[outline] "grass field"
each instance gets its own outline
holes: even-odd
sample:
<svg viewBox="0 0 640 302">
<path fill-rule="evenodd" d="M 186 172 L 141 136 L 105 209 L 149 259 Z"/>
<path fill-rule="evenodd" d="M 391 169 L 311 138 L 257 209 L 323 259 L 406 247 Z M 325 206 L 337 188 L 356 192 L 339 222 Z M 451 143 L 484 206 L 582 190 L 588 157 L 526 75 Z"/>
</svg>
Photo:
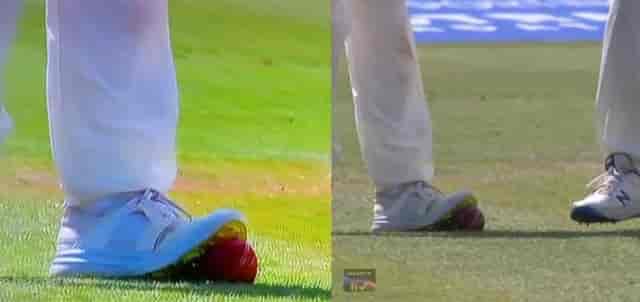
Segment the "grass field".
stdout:
<svg viewBox="0 0 640 302">
<path fill-rule="evenodd" d="M 335 301 L 637 301 L 640 294 L 640 265 L 636 260 L 640 255 L 640 222 L 627 222 L 615 225 L 579 226 L 568 219 L 570 202 L 587 194 L 585 184 L 603 170 L 594 133 L 594 98 L 599 64 L 600 46 L 596 44 L 572 44 L 568 45 L 492 45 L 420 47 L 422 66 L 434 122 L 436 173 L 435 184 L 447 192 L 470 187 L 479 197 L 488 220 L 487 231 L 477 234 L 453 233 L 409 234 L 405 236 L 373 236 L 368 233 L 372 211 L 373 190 L 364 170 L 355 136 L 349 92 L 343 66 L 339 97 L 334 104 L 334 135 L 344 150 L 334 163 L 333 278 Z M 350 294 L 342 291 L 342 274 L 344 268 L 376 268 L 378 283 L 377 291 L 369 294 Z"/>
<path fill-rule="evenodd" d="M 326 1 L 302 2 L 290 0 L 231 0 L 209 1 L 197 0 L 171 1 L 172 33 L 181 91 L 181 120 L 179 135 L 180 176 L 172 195 L 194 214 L 201 215 L 220 207 L 232 207 L 243 211 L 250 219 L 250 236 L 261 258 L 262 270 L 255 286 L 220 284 L 168 283 L 145 281 L 51 280 L 46 277 L 48 263 L 53 255 L 58 219 L 62 211 L 62 199 L 50 155 L 44 91 L 45 42 L 43 1 L 29 0 L 21 24 L 21 30 L 7 67 L 7 106 L 17 122 L 17 131 L 9 139 L 0 157 L 0 283 L 0 301 L 170 301 L 327 301 L 330 296 L 330 176 L 329 157 L 330 117 L 329 6 Z"/>
</svg>

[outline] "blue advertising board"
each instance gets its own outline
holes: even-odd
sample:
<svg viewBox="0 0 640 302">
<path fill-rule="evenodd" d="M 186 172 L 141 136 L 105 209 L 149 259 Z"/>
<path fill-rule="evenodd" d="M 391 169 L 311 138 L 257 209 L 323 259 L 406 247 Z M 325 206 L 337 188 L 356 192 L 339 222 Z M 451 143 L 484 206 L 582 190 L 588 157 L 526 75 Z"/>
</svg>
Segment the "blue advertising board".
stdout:
<svg viewBox="0 0 640 302">
<path fill-rule="evenodd" d="M 407 0 L 412 24 L 418 43 L 456 43 L 479 42 L 561 42 L 584 41 L 602 41 L 608 14 L 609 4 L 607 0 L 470 0 Z"/>
</svg>

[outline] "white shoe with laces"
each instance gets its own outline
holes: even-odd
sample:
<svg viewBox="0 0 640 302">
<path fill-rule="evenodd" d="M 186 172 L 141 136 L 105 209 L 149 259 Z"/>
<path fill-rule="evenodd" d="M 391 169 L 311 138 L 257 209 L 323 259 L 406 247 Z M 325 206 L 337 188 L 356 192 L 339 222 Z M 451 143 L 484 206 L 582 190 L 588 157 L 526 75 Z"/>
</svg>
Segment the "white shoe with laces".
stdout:
<svg viewBox="0 0 640 302">
<path fill-rule="evenodd" d="M 612 153 L 605 161 L 605 172 L 591 181 L 589 185 L 594 191 L 584 199 L 573 203 L 573 207 L 571 213 L 571 218 L 575 221 L 582 223 L 593 223 L 616 222 L 640 216 L 640 173 L 634 164 L 631 156 L 625 153 Z"/>
<path fill-rule="evenodd" d="M 371 228 L 372 232 L 406 232 L 432 230 L 455 230 L 455 226 L 450 221 L 455 211 L 466 207 L 477 207 L 477 199 L 469 192 L 460 192 L 447 197 L 434 187 L 424 181 L 418 181 L 395 186 L 376 193 L 376 202 L 374 208 L 374 218 Z"/>
<path fill-rule="evenodd" d="M 192 218 L 184 210 L 155 190 L 148 189 L 143 191 L 115 194 L 96 202 L 89 208 L 69 206 L 65 208 L 58 239 L 57 251 L 50 268 L 51 276 L 94 277 L 112 277 L 116 278 L 152 276 L 156 277 L 171 276 L 173 271 L 183 270 L 197 259 L 211 242 L 221 237 L 246 239 L 246 221 L 241 213 L 231 210 L 220 210 L 201 218 Z"/>
</svg>

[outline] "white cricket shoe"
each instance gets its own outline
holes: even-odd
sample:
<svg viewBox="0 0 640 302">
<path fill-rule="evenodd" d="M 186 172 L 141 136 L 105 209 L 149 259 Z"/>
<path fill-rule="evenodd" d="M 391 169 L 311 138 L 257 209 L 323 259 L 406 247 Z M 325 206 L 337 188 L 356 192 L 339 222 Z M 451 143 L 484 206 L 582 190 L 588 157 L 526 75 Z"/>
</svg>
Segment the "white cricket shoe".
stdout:
<svg viewBox="0 0 640 302">
<path fill-rule="evenodd" d="M 571 212 L 571 218 L 575 221 L 582 223 L 591 223 L 616 222 L 640 216 L 640 175 L 638 170 L 634 165 L 633 160 L 630 155 L 623 153 L 613 153 L 606 158 L 605 163 L 605 168 L 606 172 L 592 180 L 588 186 L 593 188 L 593 192 L 584 199 L 573 203 L 573 208 Z"/>
<path fill-rule="evenodd" d="M 376 202 L 374 208 L 374 218 L 371 228 L 372 232 L 403 232 L 437 230 L 453 230 L 454 224 L 450 222 L 453 213 L 458 209 L 477 206 L 477 200 L 470 192 L 460 192 L 446 197 L 434 187 L 423 181 L 418 181 L 399 185 L 376 193 Z"/>
<path fill-rule="evenodd" d="M 156 277 L 174 276 L 173 272 L 183 270 L 185 266 L 192 265 L 197 258 L 203 254 L 207 246 L 221 237 L 246 239 L 246 221 L 241 213 L 230 210 L 219 210 L 203 218 L 191 218 L 184 210 L 155 190 L 149 190 L 117 194 L 96 202 L 90 209 L 70 206 L 66 207 L 59 234 L 56 254 L 49 271 L 52 276 L 75 277 L 103 277 L 114 278 L 151 276 Z M 195 276 L 184 276 L 190 278 Z"/>
</svg>

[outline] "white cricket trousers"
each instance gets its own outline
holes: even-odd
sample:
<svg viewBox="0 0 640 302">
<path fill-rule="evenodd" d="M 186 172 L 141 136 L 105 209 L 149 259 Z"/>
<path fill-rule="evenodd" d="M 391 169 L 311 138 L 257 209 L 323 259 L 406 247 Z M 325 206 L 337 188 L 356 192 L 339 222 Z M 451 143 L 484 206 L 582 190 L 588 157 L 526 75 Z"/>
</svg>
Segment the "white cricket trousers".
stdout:
<svg viewBox="0 0 640 302">
<path fill-rule="evenodd" d="M 48 52 L 47 79 L 47 95 L 51 142 L 54 159 L 59 172 L 67 204 L 82 205 L 113 193 L 153 188 L 163 192 L 168 191 L 175 180 L 176 170 L 175 146 L 178 111 L 178 91 L 169 34 L 168 9 L 167 0 L 48 0 L 46 4 Z M 13 34 L 19 0 L 0 0 L 0 55 L 4 56 L 8 43 L 8 37 Z"/>
<path fill-rule="evenodd" d="M 598 134 L 605 154 L 613 152 L 625 152 L 631 154 L 636 160 L 640 160 L 640 1 L 630 0 L 613 0 L 611 6 L 603 48 L 601 68 L 597 97 L 597 124 Z"/>
<path fill-rule="evenodd" d="M 47 0 L 47 27 L 48 49 L 47 83 L 48 107 L 53 155 L 59 171 L 67 203 L 74 204 L 88 202 L 112 193 L 152 188 L 166 193 L 174 183 L 176 172 L 176 132 L 178 113 L 178 92 L 169 32 L 168 7 L 167 0 Z"/>
<path fill-rule="evenodd" d="M 338 59 L 345 45 L 353 94 L 356 122 L 361 149 L 370 176 L 378 189 L 407 182 L 421 180 L 430 181 L 433 176 L 432 149 L 432 134 L 430 117 L 423 91 L 422 81 L 413 34 L 408 21 L 408 14 L 405 0 L 333 0 L 334 32 L 334 63 Z"/>
</svg>

